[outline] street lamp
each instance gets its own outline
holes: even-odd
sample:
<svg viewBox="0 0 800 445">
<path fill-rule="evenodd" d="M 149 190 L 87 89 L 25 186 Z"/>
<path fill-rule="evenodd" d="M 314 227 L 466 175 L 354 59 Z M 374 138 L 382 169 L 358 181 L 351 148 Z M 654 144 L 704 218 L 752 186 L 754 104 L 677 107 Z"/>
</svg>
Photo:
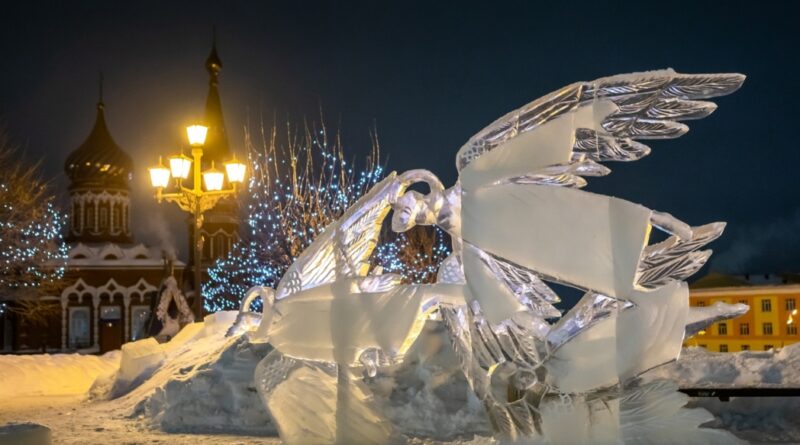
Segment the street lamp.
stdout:
<svg viewBox="0 0 800 445">
<path fill-rule="evenodd" d="M 186 128 L 192 158 L 181 153 L 169 157 L 169 168 L 163 165 L 160 157 L 158 166 L 149 168 L 152 186 L 156 188 L 156 198 L 159 203 L 163 201 L 175 203 L 183 210 L 193 215 L 195 224 L 193 236 L 194 252 L 194 282 L 195 296 L 193 308 L 197 320 L 202 319 L 201 272 L 200 263 L 202 255 L 203 240 L 200 234 L 203 222 L 203 213 L 213 208 L 220 199 L 233 195 L 237 190 L 237 184 L 244 182 L 246 166 L 235 159 L 224 164 L 231 188 L 224 189 L 225 173 L 215 168 L 213 160 L 210 169 L 203 171 L 201 161 L 208 128 L 201 125 L 193 125 Z M 192 187 L 187 187 L 182 184 L 184 179 L 191 179 Z M 174 186 L 170 188 L 170 177 L 175 179 Z"/>
</svg>

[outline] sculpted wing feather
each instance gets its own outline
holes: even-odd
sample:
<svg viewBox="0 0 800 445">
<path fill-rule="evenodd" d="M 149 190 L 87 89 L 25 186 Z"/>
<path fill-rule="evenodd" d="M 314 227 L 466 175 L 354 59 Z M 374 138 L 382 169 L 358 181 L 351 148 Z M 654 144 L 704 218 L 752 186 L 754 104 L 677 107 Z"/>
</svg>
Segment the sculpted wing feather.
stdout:
<svg viewBox="0 0 800 445">
<path fill-rule="evenodd" d="M 549 141 L 551 146 L 563 146 L 562 152 L 552 157 L 544 157 L 549 163 L 513 167 L 529 170 L 507 177 L 529 176 L 543 185 L 555 185 L 581 187 L 586 183 L 573 177 L 586 175 L 579 171 L 555 174 L 540 171 L 556 165 L 567 165 L 588 160 L 600 162 L 637 160 L 649 154 L 650 148 L 638 140 L 676 138 L 686 133 L 689 127 L 681 122 L 706 117 L 716 109 L 715 103 L 700 100 L 729 94 L 737 90 L 746 78 L 740 74 L 681 74 L 667 68 L 663 70 L 607 77 L 588 82 L 575 83 L 549 94 L 503 116 L 474 136 L 458 151 L 456 164 L 460 172 L 492 151 L 509 147 L 520 150 L 541 148 L 523 147 L 526 136 L 560 119 L 570 119 L 575 126 L 568 134 L 556 134 L 556 141 Z M 598 169 L 591 169 L 595 175 Z"/>
<path fill-rule="evenodd" d="M 390 203 L 404 188 L 393 172 L 350 207 L 341 218 L 327 227 L 303 252 L 289 268 L 279 283 L 276 294 L 276 299 L 281 299 L 301 290 L 312 288 L 327 283 L 333 282 L 338 274 L 345 276 L 366 276 L 369 269 L 369 258 L 377 243 L 382 221 L 390 209 Z"/>
</svg>

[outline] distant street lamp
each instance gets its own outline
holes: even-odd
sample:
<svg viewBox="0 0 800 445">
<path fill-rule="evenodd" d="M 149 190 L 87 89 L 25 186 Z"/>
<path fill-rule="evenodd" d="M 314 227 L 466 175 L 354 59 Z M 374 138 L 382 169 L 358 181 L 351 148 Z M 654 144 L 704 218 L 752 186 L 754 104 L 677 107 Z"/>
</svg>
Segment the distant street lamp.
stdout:
<svg viewBox="0 0 800 445">
<path fill-rule="evenodd" d="M 200 265 L 204 240 L 200 234 L 203 222 L 203 213 L 213 208 L 220 199 L 236 194 L 238 184 L 244 181 L 246 165 L 235 160 L 225 163 L 225 168 L 231 188 L 223 190 L 225 173 L 215 168 L 213 160 L 210 170 L 202 171 L 201 161 L 208 128 L 201 125 L 187 126 L 187 136 L 192 149 L 190 158 L 182 153 L 169 157 L 169 168 L 165 167 L 160 157 L 158 165 L 149 169 L 152 186 L 156 188 L 156 198 L 159 203 L 165 200 L 176 204 L 183 210 L 193 215 L 195 224 L 193 235 L 194 253 L 194 283 L 195 295 L 193 310 L 198 321 L 202 318 L 203 308 L 201 289 L 201 270 Z M 183 186 L 183 181 L 191 177 L 192 188 Z M 170 185 L 170 176 L 175 180 L 171 191 L 165 191 Z"/>
</svg>

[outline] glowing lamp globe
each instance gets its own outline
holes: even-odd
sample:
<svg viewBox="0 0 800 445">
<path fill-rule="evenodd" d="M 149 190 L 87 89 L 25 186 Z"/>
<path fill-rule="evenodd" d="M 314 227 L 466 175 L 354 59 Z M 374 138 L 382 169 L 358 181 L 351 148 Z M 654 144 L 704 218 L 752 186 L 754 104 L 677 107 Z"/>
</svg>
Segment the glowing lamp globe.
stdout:
<svg viewBox="0 0 800 445">
<path fill-rule="evenodd" d="M 193 125 L 187 127 L 187 134 L 189 142 L 191 146 L 196 147 L 204 145 L 207 135 L 208 127 L 201 125 Z"/>
<path fill-rule="evenodd" d="M 224 174 L 222 171 L 215 169 L 212 162 L 212 168 L 207 170 L 203 174 L 203 178 L 206 190 L 211 191 L 218 191 L 222 189 L 224 180 Z"/>
<path fill-rule="evenodd" d="M 158 188 L 163 188 L 168 186 L 170 177 L 170 170 L 164 166 L 160 160 L 157 166 L 149 168 L 150 177 L 152 186 Z"/>
<path fill-rule="evenodd" d="M 181 179 L 185 179 L 189 177 L 190 169 L 191 169 L 192 159 L 187 156 L 181 154 L 176 156 L 172 156 L 169 160 L 170 168 L 172 177 Z"/>
<path fill-rule="evenodd" d="M 234 157 L 234 160 L 226 163 L 225 166 L 229 182 L 234 183 L 243 183 L 246 171 L 246 164 L 236 161 Z"/>
</svg>

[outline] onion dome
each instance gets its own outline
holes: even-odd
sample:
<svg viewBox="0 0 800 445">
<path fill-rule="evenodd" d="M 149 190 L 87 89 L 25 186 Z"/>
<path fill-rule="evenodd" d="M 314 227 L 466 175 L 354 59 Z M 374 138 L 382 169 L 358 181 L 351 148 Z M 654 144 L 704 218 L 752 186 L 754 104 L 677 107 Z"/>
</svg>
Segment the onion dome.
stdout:
<svg viewBox="0 0 800 445">
<path fill-rule="evenodd" d="M 133 170 L 133 162 L 129 155 L 122 150 L 114 141 L 107 127 L 104 115 L 104 105 L 101 100 L 97 106 L 97 115 L 94 127 L 85 142 L 68 156 L 65 163 L 65 171 L 71 182 L 71 187 L 104 187 L 129 189 L 128 183 Z"/>
</svg>

